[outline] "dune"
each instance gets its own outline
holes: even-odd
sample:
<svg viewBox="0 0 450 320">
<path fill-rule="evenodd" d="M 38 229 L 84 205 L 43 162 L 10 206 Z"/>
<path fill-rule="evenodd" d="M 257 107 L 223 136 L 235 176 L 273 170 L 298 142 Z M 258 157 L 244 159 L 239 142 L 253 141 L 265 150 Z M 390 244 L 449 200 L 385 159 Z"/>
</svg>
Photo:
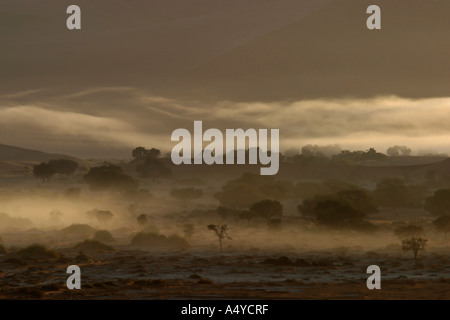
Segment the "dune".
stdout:
<svg viewBox="0 0 450 320">
<path fill-rule="evenodd" d="M 0 161 L 34 161 L 38 162 L 43 161 L 47 161 L 51 159 L 61 159 L 78 160 L 74 157 L 60 154 L 56 154 L 48 153 L 36 150 L 32 150 L 18 147 L 14 146 L 0 144 Z"/>
</svg>

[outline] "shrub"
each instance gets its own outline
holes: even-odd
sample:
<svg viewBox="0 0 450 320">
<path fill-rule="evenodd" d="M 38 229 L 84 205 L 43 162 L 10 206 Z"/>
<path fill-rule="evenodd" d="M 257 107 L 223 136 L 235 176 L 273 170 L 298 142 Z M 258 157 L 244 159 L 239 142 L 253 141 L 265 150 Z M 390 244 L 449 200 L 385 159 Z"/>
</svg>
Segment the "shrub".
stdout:
<svg viewBox="0 0 450 320">
<path fill-rule="evenodd" d="M 60 254 L 53 250 L 51 250 L 42 245 L 36 244 L 34 244 L 17 251 L 16 255 L 20 257 L 20 258 L 29 259 L 55 259 L 60 257 Z"/>
<path fill-rule="evenodd" d="M 73 224 L 69 226 L 60 230 L 60 233 L 67 236 L 90 237 L 94 234 L 96 230 L 90 226 L 86 224 Z"/>
<path fill-rule="evenodd" d="M 104 244 L 105 243 L 99 242 L 101 241 L 87 239 L 75 245 L 72 249 L 79 251 L 88 252 L 98 252 L 111 251 L 115 251 L 115 250 L 112 246 Z"/>
<path fill-rule="evenodd" d="M 402 249 L 406 251 L 411 251 L 414 253 L 414 257 L 416 260 L 418 253 L 419 250 L 424 250 L 427 242 L 427 240 L 422 238 L 412 238 L 403 240 L 402 243 Z"/>
<path fill-rule="evenodd" d="M 109 231 L 105 230 L 100 230 L 96 232 L 93 239 L 94 240 L 107 243 L 115 242 L 115 240 Z"/>
</svg>

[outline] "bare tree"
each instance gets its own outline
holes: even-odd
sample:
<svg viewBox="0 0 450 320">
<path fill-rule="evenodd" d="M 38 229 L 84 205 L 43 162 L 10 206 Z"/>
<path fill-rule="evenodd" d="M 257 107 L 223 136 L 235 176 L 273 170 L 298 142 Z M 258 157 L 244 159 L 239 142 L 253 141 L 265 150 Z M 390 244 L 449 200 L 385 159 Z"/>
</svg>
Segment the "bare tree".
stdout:
<svg viewBox="0 0 450 320">
<path fill-rule="evenodd" d="M 406 251 L 413 251 L 414 255 L 414 258 L 417 259 L 418 251 L 420 250 L 424 250 L 426 244 L 428 240 L 427 239 L 419 238 L 415 238 L 413 237 L 409 239 L 402 240 L 402 249 Z"/>
<path fill-rule="evenodd" d="M 222 243 L 224 239 L 232 240 L 232 239 L 228 234 L 228 230 L 229 230 L 227 225 L 212 225 L 212 224 L 207 226 L 208 229 L 214 231 L 217 236 L 219 240 L 220 250 L 221 253 L 222 251 Z"/>
</svg>

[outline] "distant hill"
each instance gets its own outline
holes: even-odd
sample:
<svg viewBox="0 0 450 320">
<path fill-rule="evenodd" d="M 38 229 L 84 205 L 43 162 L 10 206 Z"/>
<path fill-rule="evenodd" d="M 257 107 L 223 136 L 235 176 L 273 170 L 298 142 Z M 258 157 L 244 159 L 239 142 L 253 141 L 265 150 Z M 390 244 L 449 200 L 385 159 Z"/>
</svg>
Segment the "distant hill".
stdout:
<svg viewBox="0 0 450 320">
<path fill-rule="evenodd" d="M 396 163 L 392 165 L 349 165 L 327 164 L 309 164 L 281 163 L 276 179 L 287 180 L 308 180 L 312 181 L 321 180 L 333 180 L 333 179 L 356 182 L 361 181 L 379 181 L 386 178 L 391 178 L 408 179 L 419 183 L 431 178 L 448 180 L 450 177 L 450 158 L 446 158 L 438 157 L 434 158 L 430 157 L 428 163 L 424 163 L 426 159 L 423 157 L 417 157 L 419 161 L 414 160 L 415 157 L 409 157 L 409 164 L 405 161 L 403 165 Z M 261 166 L 260 164 L 254 165 L 213 165 L 209 166 L 205 164 L 199 165 L 173 165 L 169 159 L 163 159 L 172 171 L 174 176 L 179 178 L 198 177 L 207 177 L 227 181 L 238 177 L 247 172 L 258 174 Z"/>
<path fill-rule="evenodd" d="M 47 161 L 51 159 L 68 159 L 76 161 L 78 159 L 74 157 L 66 155 L 58 154 L 53 154 L 40 151 L 27 149 L 18 147 L 0 144 L 0 161 L 23 161 L 40 162 Z"/>
</svg>

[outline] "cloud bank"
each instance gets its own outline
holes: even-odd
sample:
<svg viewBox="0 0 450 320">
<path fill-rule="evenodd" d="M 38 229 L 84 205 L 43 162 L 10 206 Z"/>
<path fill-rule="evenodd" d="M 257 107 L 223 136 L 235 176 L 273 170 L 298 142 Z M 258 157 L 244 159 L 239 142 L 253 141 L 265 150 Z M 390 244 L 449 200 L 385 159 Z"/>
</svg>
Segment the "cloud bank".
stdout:
<svg viewBox="0 0 450 320">
<path fill-rule="evenodd" d="M 69 152 L 74 155 L 85 157 L 102 157 L 107 156 L 128 157 L 130 148 L 140 145 L 160 148 L 168 152 L 174 144 L 170 141 L 171 132 L 179 127 L 193 130 L 193 120 L 203 120 L 204 130 L 208 128 L 226 129 L 231 128 L 280 128 L 280 150 L 302 147 L 306 144 L 338 144 L 347 149 L 364 149 L 374 147 L 383 152 L 391 145 L 407 145 L 416 151 L 423 150 L 445 153 L 450 153 L 450 131 L 447 126 L 450 121 L 450 97 L 422 99 L 409 99 L 393 96 L 387 96 L 368 99 L 320 99 L 284 102 L 262 103 L 237 103 L 224 101 L 212 104 L 195 101 L 183 101 L 150 95 L 141 90 L 127 87 L 97 88 L 85 91 L 66 94 L 57 94 L 44 90 L 34 90 L 0 97 L 0 127 L 1 143 L 56 152 Z"/>
</svg>

